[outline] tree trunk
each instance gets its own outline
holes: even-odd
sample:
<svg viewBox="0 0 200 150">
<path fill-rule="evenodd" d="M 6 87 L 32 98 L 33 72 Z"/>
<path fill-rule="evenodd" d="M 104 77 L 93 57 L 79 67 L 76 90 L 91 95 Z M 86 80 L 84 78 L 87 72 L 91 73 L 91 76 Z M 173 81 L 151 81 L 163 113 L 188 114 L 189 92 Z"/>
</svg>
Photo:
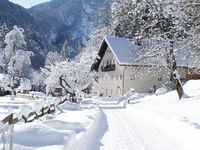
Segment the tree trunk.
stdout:
<svg viewBox="0 0 200 150">
<path fill-rule="evenodd" d="M 179 101 L 181 99 L 184 93 L 182 85 L 180 82 L 180 80 L 176 79 L 176 89 L 178 93 L 179 97 Z"/>
<path fill-rule="evenodd" d="M 69 95 L 73 98 L 71 99 L 73 103 L 77 103 L 76 96 L 76 94 L 68 91 L 63 84 L 63 80 L 65 83 L 65 85 L 69 87 L 70 88 L 71 88 L 69 84 L 64 80 L 62 76 L 60 77 L 59 78 L 61 87 L 64 89 L 66 93 L 71 94 Z"/>
<path fill-rule="evenodd" d="M 167 58 L 168 60 L 167 59 L 168 66 L 171 72 L 171 78 L 175 85 L 176 86 L 176 90 L 178 94 L 179 98 L 179 101 L 182 97 L 184 92 L 183 89 L 181 82 L 178 75 L 177 68 L 176 58 L 174 52 L 173 46 L 173 42 L 171 39 L 170 44 L 170 49 L 169 58 Z"/>
</svg>

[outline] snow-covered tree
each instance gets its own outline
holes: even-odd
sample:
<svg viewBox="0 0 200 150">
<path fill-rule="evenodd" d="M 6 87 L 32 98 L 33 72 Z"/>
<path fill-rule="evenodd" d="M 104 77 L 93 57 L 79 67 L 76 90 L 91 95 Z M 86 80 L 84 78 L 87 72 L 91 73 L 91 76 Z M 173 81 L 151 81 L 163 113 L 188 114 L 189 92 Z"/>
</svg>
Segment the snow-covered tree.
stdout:
<svg viewBox="0 0 200 150">
<path fill-rule="evenodd" d="M 188 25 L 193 26 L 194 24 L 187 20 L 188 15 L 184 16 L 185 12 L 183 11 L 184 9 L 180 7 L 180 0 L 170 0 L 166 1 L 158 0 L 157 1 L 151 0 L 139 0 L 135 1 L 129 0 L 119 0 L 113 7 L 113 11 L 115 11 L 114 17 L 115 33 L 116 35 L 130 38 L 134 40 L 135 44 L 142 46 L 140 49 L 143 53 L 140 52 L 141 55 L 140 59 L 149 59 L 149 63 L 150 62 L 159 67 L 164 65 L 169 72 L 169 79 L 171 79 L 175 85 L 180 99 L 183 94 L 183 89 L 179 77 L 177 70 L 177 61 L 176 57 L 178 52 L 183 49 L 184 40 L 187 36 L 187 32 L 192 28 Z"/>
<path fill-rule="evenodd" d="M 111 27 L 112 21 L 111 6 L 110 2 L 108 1 L 110 0 L 105 0 L 104 5 L 103 3 L 103 8 L 101 12 L 101 16 L 100 20 L 102 20 L 100 22 L 102 27 Z"/>
<path fill-rule="evenodd" d="M 22 93 L 24 93 L 28 94 L 31 89 L 31 84 L 30 80 L 29 80 L 25 78 L 21 78 L 20 83 L 20 85 L 16 90 Z"/>
<path fill-rule="evenodd" d="M 23 29 L 16 26 L 14 26 L 13 30 L 12 30 L 6 34 L 5 38 L 5 42 L 6 46 L 4 50 L 5 51 L 6 65 L 6 72 L 8 77 L 7 78 L 11 80 L 9 83 L 8 83 L 12 90 L 12 94 L 13 96 L 16 87 L 16 83 L 20 82 L 20 78 L 25 78 L 29 75 L 31 63 L 30 57 L 34 54 L 33 53 L 29 51 L 25 51 L 26 44 L 25 40 L 24 31 Z M 12 100 L 14 98 L 12 95 Z"/>
<path fill-rule="evenodd" d="M 5 54 L 4 49 L 6 45 L 5 44 L 5 37 L 9 30 L 6 24 L 5 23 L 1 26 L 0 27 L 0 71 L 1 73 L 4 72 L 5 66 Z"/>
<path fill-rule="evenodd" d="M 93 64 L 97 56 L 98 50 L 102 41 L 103 40 L 105 36 L 112 35 L 112 28 L 102 27 L 98 29 L 97 29 L 91 33 L 91 34 L 88 41 L 87 41 L 86 45 L 79 54 L 76 58 L 76 60 L 82 64 L 86 67 L 90 68 L 91 66 L 91 64 Z"/>
<path fill-rule="evenodd" d="M 184 43 L 188 44 L 186 45 L 188 46 L 184 49 L 191 49 L 193 50 L 189 53 L 194 53 L 191 55 L 186 57 L 190 60 L 189 62 L 189 67 L 193 68 L 197 68 L 197 71 L 200 64 L 200 59 L 199 61 L 200 53 L 200 15 L 199 17 L 200 11 L 200 5 L 198 0 L 179 0 L 179 7 L 183 10 L 181 15 L 180 13 L 179 16 L 179 17 L 184 18 L 184 21 L 182 23 L 186 25 L 187 30 L 185 30 L 187 34 L 187 35 L 184 40 Z"/>
<path fill-rule="evenodd" d="M 69 60 L 71 55 L 71 53 L 67 40 L 65 40 L 65 41 L 62 48 L 61 53 L 62 59 L 65 60 Z"/>
<path fill-rule="evenodd" d="M 48 76 L 45 82 L 47 86 L 46 89 L 47 93 L 54 90 L 56 87 L 61 86 L 65 91 L 65 92 L 69 94 L 73 97 L 75 97 L 78 93 L 82 92 L 86 92 L 93 85 L 94 81 L 94 77 L 93 73 L 90 72 L 90 70 L 86 69 L 85 66 L 79 63 L 77 63 L 73 61 L 67 62 L 69 61 L 63 61 L 65 62 L 57 63 L 57 64 L 52 66 L 47 69 L 43 69 L 43 72 Z M 73 101 L 76 102 L 76 101 L 77 100 Z"/>
<path fill-rule="evenodd" d="M 31 79 L 32 87 L 33 90 L 41 92 L 45 92 L 45 88 L 46 86 L 44 82 L 47 77 L 46 75 L 41 72 L 43 71 L 34 70 L 31 75 Z"/>
<path fill-rule="evenodd" d="M 24 30 L 23 28 L 20 28 L 16 26 L 14 26 L 13 30 L 12 30 L 8 33 L 6 34 L 5 41 L 6 46 L 5 49 L 5 54 L 7 58 L 9 58 L 15 55 L 17 50 L 24 50 L 24 49 L 26 45 L 25 39 Z"/>
<path fill-rule="evenodd" d="M 63 59 L 61 55 L 57 52 L 50 51 L 47 55 L 45 62 L 45 66 L 49 66 L 54 65 L 57 63 L 62 61 Z"/>
<path fill-rule="evenodd" d="M 9 30 L 6 24 L 5 23 L 1 26 L 0 27 L 0 49 L 5 48 L 5 42 L 4 44 L 6 34 L 7 34 Z"/>
</svg>

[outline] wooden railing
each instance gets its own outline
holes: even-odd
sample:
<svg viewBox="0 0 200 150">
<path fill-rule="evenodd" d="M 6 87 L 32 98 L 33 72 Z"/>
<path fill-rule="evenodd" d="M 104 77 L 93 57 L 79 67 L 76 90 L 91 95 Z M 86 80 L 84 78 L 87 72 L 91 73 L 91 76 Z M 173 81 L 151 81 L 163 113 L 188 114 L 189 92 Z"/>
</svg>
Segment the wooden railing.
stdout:
<svg viewBox="0 0 200 150">
<path fill-rule="evenodd" d="M 39 118 L 47 114 L 50 114 L 55 112 L 56 111 L 56 107 L 59 105 L 63 104 L 66 100 L 67 101 L 66 97 L 65 99 L 60 99 L 60 101 L 56 104 L 51 104 L 48 106 L 42 107 L 38 113 L 35 111 L 30 112 L 27 116 L 22 115 L 20 118 L 16 117 L 15 117 L 13 113 L 5 117 L 2 121 L 4 124 L 12 125 L 10 124 L 15 124 L 21 121 L 24 121 L 26 123 L 34 121 L 34 120 Z"/>
<path fill-rule="evenodd" d="M 115 64 L 108 64 L 110 65 L 101 66 L 101 71 L 104 72 L 111 71 L 115 71 Z"/>
</svg>

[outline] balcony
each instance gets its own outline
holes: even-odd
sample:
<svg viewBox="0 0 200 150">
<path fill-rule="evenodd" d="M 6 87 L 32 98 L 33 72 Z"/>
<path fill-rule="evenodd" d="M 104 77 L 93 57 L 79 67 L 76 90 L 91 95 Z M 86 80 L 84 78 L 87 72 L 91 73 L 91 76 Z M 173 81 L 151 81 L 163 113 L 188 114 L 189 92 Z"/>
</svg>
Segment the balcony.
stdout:
<svg viewBox="0 0 200 150">
<path fill-rule="evenodd" d="M 108 64 L 110 65 L 101 66 L 101 70 L 102 72 L 115 71 L 115 64 Z"/>
</svg>

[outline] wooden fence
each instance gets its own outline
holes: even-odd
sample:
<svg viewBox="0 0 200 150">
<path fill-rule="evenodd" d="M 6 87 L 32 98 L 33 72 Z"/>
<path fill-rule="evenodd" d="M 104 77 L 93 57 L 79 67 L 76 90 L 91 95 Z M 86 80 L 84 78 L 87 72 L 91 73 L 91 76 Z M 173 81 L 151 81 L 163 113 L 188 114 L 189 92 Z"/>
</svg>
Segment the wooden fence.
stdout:
<svg viewBox="0 0 200 150">
<path fill-rule="evenodd" d="M 10 125 L 15 124 L 21 121 L 24 121 L 26 123 L 34 121 L 34 120 L 39 118 L 47 114 L 50 114 L 56 111 L 56 106 L 63 104 L 63 103 L 68 100 L 65 97 L 64 99 L 60 99 L 59 103 L 57 104 L 50 104 L 49 106 L 43 107 L 40 109 L 39 113 L 35 112 L 37 111 L 30 112 L 27 116 L 23 116 L 23 114 L 20 119 L 16 117 L 17 118 L 15 118 L 13 113 L 9 115 L 2 120 L 3 123 L 6 124 Z"/>
</svg>

